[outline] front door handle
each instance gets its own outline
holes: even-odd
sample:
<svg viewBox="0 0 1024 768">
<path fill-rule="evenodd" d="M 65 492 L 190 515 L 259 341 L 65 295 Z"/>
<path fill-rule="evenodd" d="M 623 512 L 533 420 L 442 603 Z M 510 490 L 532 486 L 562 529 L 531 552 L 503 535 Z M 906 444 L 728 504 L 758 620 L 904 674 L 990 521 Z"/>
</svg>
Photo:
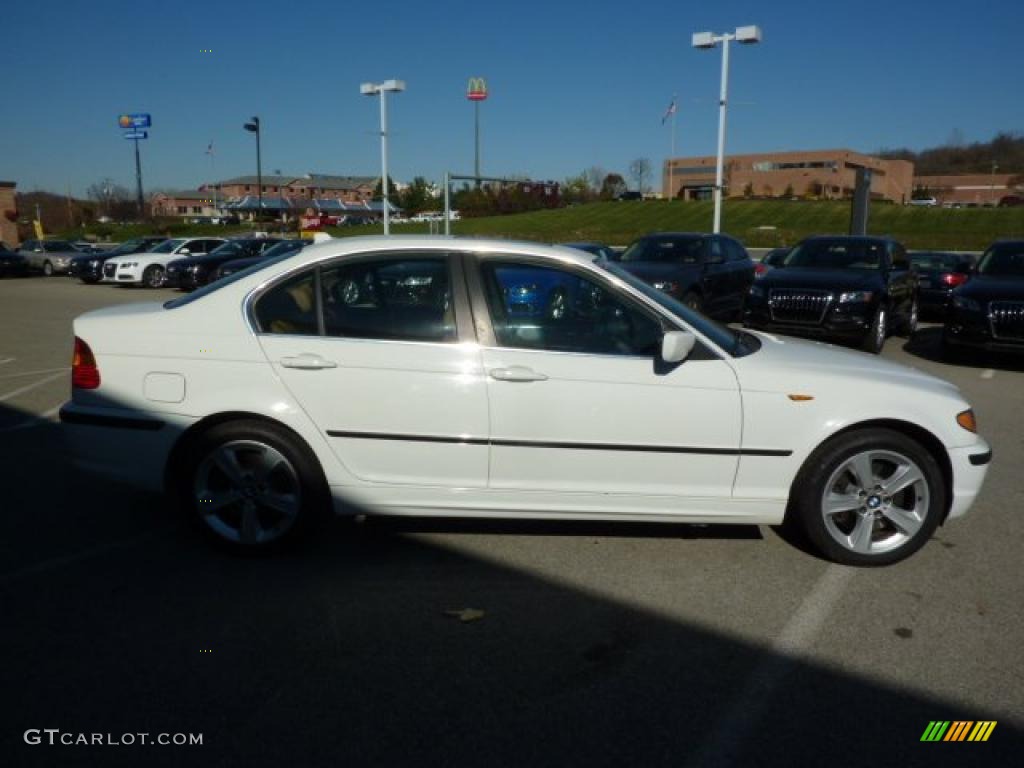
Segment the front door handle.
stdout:
<svg viewBox="0 0 1024 768">
<path fill-rule="evenodd" d="M 319 370 L 333 368 L 337 367 L 337 363 L 314 354 L 304 353 L 293 357 L 285 357 L 280 360 L 281 367 L 306 370 Z"/>
<path fill-rule="evenodd" d="M 517 382 L 530 382 L 547 380 L 548 376 L 523 366 L 512 366 L 505 368 L 495 368 L 489 370 L 489 375 L 493 378 L 500 381 Z"/>
</svg>

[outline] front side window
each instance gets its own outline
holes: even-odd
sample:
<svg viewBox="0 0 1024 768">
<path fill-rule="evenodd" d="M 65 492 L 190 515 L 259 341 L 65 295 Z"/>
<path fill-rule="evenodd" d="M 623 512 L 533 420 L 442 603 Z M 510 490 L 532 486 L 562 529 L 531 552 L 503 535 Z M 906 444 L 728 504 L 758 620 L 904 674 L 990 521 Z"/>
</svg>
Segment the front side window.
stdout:
<svg viewBox="0 0 1024 768">
<path fill-rule="evenodd" d="M 458 340 L 447 258 L 395 258 L 344 263 L 322 269 L 321 286 L 325 331 L 327 335 L 351 338 L 435 342 L 453 342 Z"/>
<path fill-rule="evenodd" d="M 176 238 L 167 240 L 152 249 L 151 253 L 162 254 L 168 254 L 176 252 L 179 247 L 183 245 L 186 241 L 185 239 Z"/>
<path fill-rule="evenodd" d="M 597 282 L 568 271 L 525 263 L 509 263 L 486 261 L 481 267 L 485 294 L 496 340 L 503 347 L 605 355 L 654 356 L 659 350 L 663 333 L 660 323 L 627 300 Z"/>
</svg>

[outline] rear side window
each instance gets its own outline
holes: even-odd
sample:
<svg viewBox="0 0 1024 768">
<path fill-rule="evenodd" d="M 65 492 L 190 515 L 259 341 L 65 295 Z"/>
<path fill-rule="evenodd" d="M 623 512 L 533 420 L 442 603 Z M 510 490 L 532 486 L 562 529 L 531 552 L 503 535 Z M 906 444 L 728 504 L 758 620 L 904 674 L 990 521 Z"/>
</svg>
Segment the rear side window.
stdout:
<svg viewBox="0 0 1024 768">
<path fill-rule="evenodd" d="M 726 238 L 722 238 L 725 245 L 726 259 L 728 261 L 735 262 L 746 261 L 749 257 L 745 249 L 738 241 Z"/>
<path fill-rule="evenodd" d="M 385 259 L 340 264 L 321 271 L 321 286 L 325 333 L 329 336 L 352 338 L 436 342 L 453 342 L 458 340 L 447 260 L 443 258 Z"/>
<path fill-rule="evenodd" d="M 294 276 L 273 287 L 256 302 L 254 312 L 256 323 L 261 332 L 273 334 L 308 335 L 319 335 L 317 316 L 315 271 L 311 270 Z"/>
</svg>

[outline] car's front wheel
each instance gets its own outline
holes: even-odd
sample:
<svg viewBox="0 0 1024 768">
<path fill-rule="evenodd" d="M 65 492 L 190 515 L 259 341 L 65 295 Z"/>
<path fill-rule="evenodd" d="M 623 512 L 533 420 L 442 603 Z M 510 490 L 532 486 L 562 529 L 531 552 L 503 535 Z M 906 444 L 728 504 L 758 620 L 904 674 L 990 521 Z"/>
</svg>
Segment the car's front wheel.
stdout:
<svg viewBox="0 0 1024 768">
<path fill-rule="evenodd" d="M 329 494 L 320 466 L 309 448 L 284 430 L 260 421 L 237 421 L 214 426 L 189 444 L 176 478 L 178 498 L 188 515 L 199 524 L 203 532 L 225 547 L 241 553 L 256 554 L 275 549 L 308 531 L 329 505 Z"/>
<path fill-rule="evenodd" d="M 142 277 L 142 284 L 147 288 L 158 288 L 162 286 L 164 281 L 164 272 L 163 268 L 157 265 L 151 265 L 144 270 Z"/>
<path fill-rule="evenodd" d="M 876 312 L 869 330 L 865 336 L 862 343 L 862 349 L 867 352 L 874 354 L 879 354 L 883 348 L 888 334 L 888 314 L 885 307 L 879 307 Z"/>
<path fill-rule="evenodd" d="M 51 262 L 47 260 L 43 263 L 42 271 L 43 275 L 49 277 L 54 274 L 54 270 L 53 266 Z"/>
<path fill-rule="evenodd" d="M 940 468 L 934 456 L 920 443 L 901 433 L 889 429 L 873 428 L 845 433 L 825 443 L 813 453 L 797 476 L 791 496 L 791 510 L 811 541 L 824 556 L 838 563 L 856 566 L 875 566 L 892 564 L 910 556 L 926 543 L 940 522 L 946 503 L 946 490 Z"/>
</svg>

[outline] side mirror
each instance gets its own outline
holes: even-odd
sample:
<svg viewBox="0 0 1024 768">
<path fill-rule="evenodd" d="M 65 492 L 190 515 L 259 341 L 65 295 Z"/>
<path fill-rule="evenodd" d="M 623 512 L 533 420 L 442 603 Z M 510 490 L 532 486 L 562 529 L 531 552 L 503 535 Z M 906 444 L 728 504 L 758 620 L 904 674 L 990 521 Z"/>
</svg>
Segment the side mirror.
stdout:
<svg viewBox="0 0 1024 768">
<path fill-rule="evenodd" d="M 668 331 L 663 335 L 661 350 L 661 357 L 667 363 L 679 363 L 686 359 L 694 347 L 696 340 L 694 334 L 688 331 Z"/>
<path fill-rule="evenodd" d="M 191 252 L 189 248 L 181 248 L 178 252 L 178 254 L 186 256 L 191 255 Z"/>
</svg>

